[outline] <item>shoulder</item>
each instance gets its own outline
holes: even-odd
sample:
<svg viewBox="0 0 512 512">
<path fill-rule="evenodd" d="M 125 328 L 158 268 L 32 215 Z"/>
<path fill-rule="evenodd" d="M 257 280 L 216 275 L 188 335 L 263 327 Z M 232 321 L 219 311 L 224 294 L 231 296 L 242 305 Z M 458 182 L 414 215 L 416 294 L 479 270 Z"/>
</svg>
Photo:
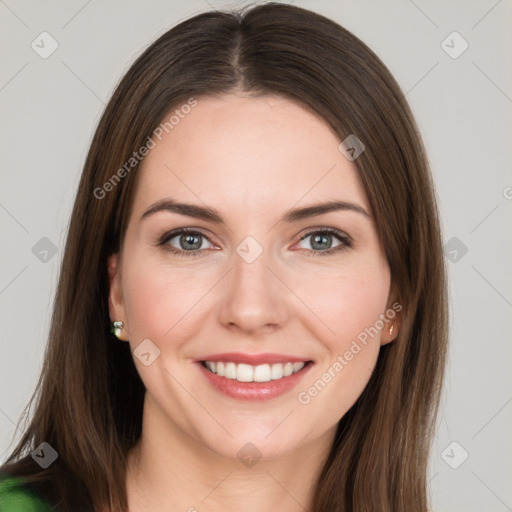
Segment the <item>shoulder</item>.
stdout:
<svg viewBox="0 0 512 512">
<path fill-rule="evenodd" d="M 0 473 L 0 508 L 1 512 L 50 512 L 51 508 L 46 502 L 24 486 L 20 479 L 9 475 L 5 473 Z"/>
</svg>

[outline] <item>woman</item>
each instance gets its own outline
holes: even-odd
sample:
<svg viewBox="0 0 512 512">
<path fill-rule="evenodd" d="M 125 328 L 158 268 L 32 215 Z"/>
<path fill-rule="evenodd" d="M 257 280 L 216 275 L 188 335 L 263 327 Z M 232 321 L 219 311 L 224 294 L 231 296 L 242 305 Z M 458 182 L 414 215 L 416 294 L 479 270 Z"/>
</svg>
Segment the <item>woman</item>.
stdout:
<svg viewBox="0 0 512 512">
<path fill-rule="evenodd" d="M 210 12 L 193 17 L 165 33 L 138 58 L 120 82 L 101 119 L 87 157 L 72 214 L 34 416 L 26 432 L 4 466 L 4 503 L 19 493 L 39 500 L 39 506 L 65 511 L 238 510 L 426 512 L 429 508 L 426 484 L 428 452 L 434 429 L 443 375 L 447 338 L 446 280 L 435 194 L 422 142 L 403 93 L 380 59 L 354 35 L 327 18 L 295 6 L 268 3 L 240 13 Z"/>
</svg>

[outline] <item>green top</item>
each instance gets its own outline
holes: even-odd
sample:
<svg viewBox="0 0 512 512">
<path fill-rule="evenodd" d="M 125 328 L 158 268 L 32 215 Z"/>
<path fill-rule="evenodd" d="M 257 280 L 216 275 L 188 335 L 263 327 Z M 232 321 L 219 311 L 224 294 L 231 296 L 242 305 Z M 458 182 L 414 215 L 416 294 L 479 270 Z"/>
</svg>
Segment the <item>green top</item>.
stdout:
<svg viewBox="0 0 512 512">
<path fill-rule="evenodd" d="M 25 487 L 23 485 L 19 479 L 0 473 L 0 512 L 51 512 L 50 505 Z"/>
</svg>

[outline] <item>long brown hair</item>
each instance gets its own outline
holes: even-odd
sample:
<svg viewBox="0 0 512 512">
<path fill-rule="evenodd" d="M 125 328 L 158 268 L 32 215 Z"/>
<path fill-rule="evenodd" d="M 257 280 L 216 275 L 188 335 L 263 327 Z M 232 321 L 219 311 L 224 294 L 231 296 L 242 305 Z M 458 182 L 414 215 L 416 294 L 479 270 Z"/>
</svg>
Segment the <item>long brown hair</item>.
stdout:
<svg viewBox="0 0 512 512">
<path fill-rule="evenodd" d="M 163 34 L 136 60 L 119 83 L 100 120 L 86 160 L 73 209 L 54 306 L 48 343 L 37 389 L 25 411 L 35 402 L 35 412 L 19 443 L 1 469 L 41 489 L 62 511 L 95 510 L 108 506 L 112 512 L 123 512 L 127 507 L 125 476 L 127 451 L 140 439 L 145 388 L 135 368 L 128 344 L 116 342 L 111 333 L 107 302 L 108 292 L 107 257 L 120 249 L 133 195 L 138 162 L 125 166 L 172 110 L 194 99 L 241 89 L 251 94 L 280 94 L 319 114 L 339 135 L 341 141 L 355 133 L 367 149 L 354 161 L 366 190 L 391 273 L 392 285 L 402 306 L 399 335 L 392 343 L 382 346 L 374 371 L 364 392 L 339 423 L 336 439 L 317 482 L 311 511 L 426 512 L 428 508 L 427 461 L 435 426 L 444 370 L 448 325 L 446 279 L 436 195 L 421 138 L 403 92 L 381 60 L 358 38 L 338 24 L 309 10 L 289 5 L 268 3 L 237 12 L 208 12 L 190 18 Z M 28 454 L 45 441 L 58 452 L 58 459 L 47 469 L 40 468 Z M 125 165 L 122 179 L 111 179 Z"/>
</svg>

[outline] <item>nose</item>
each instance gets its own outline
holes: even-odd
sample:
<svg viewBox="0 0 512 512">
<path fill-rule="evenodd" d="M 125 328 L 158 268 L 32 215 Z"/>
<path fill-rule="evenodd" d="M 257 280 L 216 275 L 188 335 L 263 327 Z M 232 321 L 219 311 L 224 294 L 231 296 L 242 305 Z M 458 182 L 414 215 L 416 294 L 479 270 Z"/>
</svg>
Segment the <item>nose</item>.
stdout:
<svg viewBox="0 0 512 512">
<path fill-rule="evenodd" d="M 267 333 L 283 326 L 286 322 L 290 314 L 289 302 L 291 293 L 279 277 L 279 272 L 275 270 L 270 257 L 265 250 L 251 263 L 251 258 L 245 258 L 236 252 L 233 256 L 233 268 L 224 281 L 222 294 L 220 314 L 220 321 L 231 330 L 236 329 L 252 334 Z"/>
</svg>

